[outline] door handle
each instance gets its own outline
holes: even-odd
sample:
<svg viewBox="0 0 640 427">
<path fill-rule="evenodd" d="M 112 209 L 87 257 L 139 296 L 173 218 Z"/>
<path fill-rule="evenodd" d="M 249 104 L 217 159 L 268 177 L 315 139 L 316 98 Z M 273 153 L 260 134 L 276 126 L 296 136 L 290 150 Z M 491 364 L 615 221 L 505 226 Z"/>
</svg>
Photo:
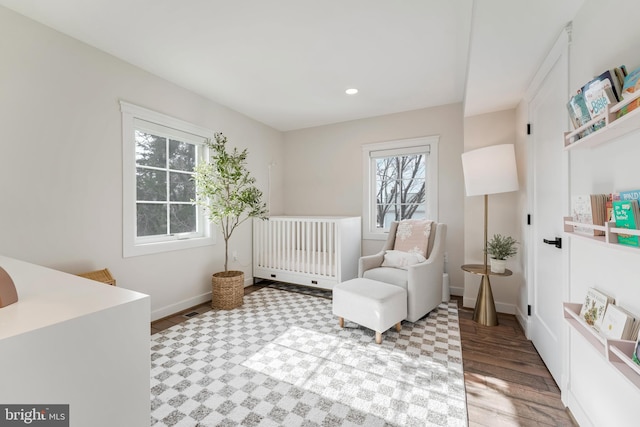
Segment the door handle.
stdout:
<svg viewBox="0 0 640 427">
<path fill-rule="evenodd" d="M 553 240 L 543 239 L 543 242 L 547 244 L 554 245 L 555 245 L 556 248 L 562 248 L 562 239 L 559 237 L 557 237 Z"/>
</svg>

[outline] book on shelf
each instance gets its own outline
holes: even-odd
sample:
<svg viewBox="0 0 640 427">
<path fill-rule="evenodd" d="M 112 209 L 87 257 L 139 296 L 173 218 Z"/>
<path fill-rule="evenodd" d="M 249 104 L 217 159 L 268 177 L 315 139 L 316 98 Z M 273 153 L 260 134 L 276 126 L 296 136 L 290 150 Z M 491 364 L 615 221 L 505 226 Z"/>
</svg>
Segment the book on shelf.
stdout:
<svg viewBox="0 0 640 427">
<path fill-rule="evenodd" d="M 604 226 L 607 219 L 607 200 L 609 196 L 606 194 L 590 194 L 591 201 L 592 219 L 593 224 L 596 225 Z M 601 230 L 593 230 L 593 236 L 604 236 L 605 232 Z"/>
<path fill-rule="evenodd" d="M 623 200 L 613 201 L 613 212 L 616 228 L 633 229 L 638 229 L 640 217 L 640 211 L 637 199 L 629 200 Z M 623 245 L 634 246 L 640 246 L 639 236 L 627 234 L 618 233 L 618 243 Z"/>
<path fill-rule="evenodd" d="M 613 80 L 609 77 L 603 77 L 606 75 L 611 75 L 610 71 L 609 70 L 587 83 L 582 87 L 582 91 L 591 119 L 594 119 L 604 113 L 608 104 L 616 104 L 618 100 L 614 85 L 615 80 Z M 595 124 L 594 125 L 595 129 L 601 129 L 605 124 L 604 118 Z"/>
<path fill-rule="evenodd" d="M 618 193 L 611 193 L 607 196 L 606 207 L 606 216 L 607 222 L 614 222 L 615 220 L 613 214 L 613 201 L 620 200 L 620 194 Z"/>
<path fill-rule="evenodd" d="M 640 320 L 633 314 L 618 305 L 612 304 L 608 304 L 602 322 L 600 333 L 609 339 L 630 340 L 636 341 L 638 335 L 638 328 L 640 325 Z"/>
<path fill-rule="evenodd" d="M 624 76 L 626 68 L 623 66 L 604 71 L 593 80 L 598 80 L 603 81 L 608 79 L 612 85 L 612 91 L 615 98 L 614 104 L 622 100 L 622 90 L 624 83 Z"/>
<path fill-rule="evenodd" d="M 640 190 L 630 190 L 626 191 L 623 191 L 619 193 L 619 199 L 622 200 L 626 201 L 631 200 L 639 200 L 640 198 Z"/>
<path fill-rule="evenodd" d="M 584 98 L 583 94 L 579 91 L 576 95 L 572 96 L 567 105 L 567 107 L 574 129 L 576 129 L 584 125 L 591 120 L 591 117 Z M 575 139 L 580 139 L 594 131 L 593 125 L 577 134 Z"/>
<path fill-rule="evenodd" d="M 633 95 L 636 92 L 640 90 L 640 68 L 637 68 L 625 76 L 624 82 L 622 90 L 622 95 L 623 99 L 626 99 Z M 640 106 L 640 99 L 636 99 L 625 106 L 618 111 L 618 118 L 628 113 Z"/>
<path fill-rule="evenodd" d="M 615 302 L 613 298 L 600 291 L 592 287 L 587 290 L 584 302 L 579 313 L 580 318 L 599 332 L 608 305 Z"/>
<path fill-rule="evenodd" d="M 571 205 L 571 215 L 574 221 L 583 224 L 593 224 L 592 207 L 590 195 L 573 195 Z M 574 225 L 574 232 L 584 234 L 592 235 L 593 229 L 589 227 Z"/>
<path fill-rule="evenodd" d="M 634 348 L 633 354 L 632 355 L 632 359 L 636 364 L 640 365 L 640 337 L 639 337 Z"/>
</svg>

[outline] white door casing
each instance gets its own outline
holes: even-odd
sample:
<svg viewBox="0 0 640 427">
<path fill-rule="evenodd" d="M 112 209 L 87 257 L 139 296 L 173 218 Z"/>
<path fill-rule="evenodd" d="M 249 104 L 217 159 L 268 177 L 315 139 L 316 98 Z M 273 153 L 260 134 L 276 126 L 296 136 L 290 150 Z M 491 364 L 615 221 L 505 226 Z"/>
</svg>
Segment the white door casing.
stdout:
<svg viewBox="0 0 640 427">
<path fill-rule="evenodd" d="M 562 386 L 565 369 L 563 365 L 566 339 L 566 330 L 563 319 L 562 304 L 568 294 L 568 282 L 566 241 L 562 241 L 562 250 L 551 244 L 544 243 L 543 239 L 554 240 L 563 236 L 562 218 L 568 210 L 568 155 L 563 149 L 563 132 L 567 130 L 568 119 L 566 105 L 568 97 L 568 58 L 569 36 L 567 32 L 563 32 L 539 72 L 532 86 L 528 112 L 532 131 L 527 141 L 529 165 L 529 202 L 532 215 L 530 235 L 531 248 L 528 260 L 528 300 L 532 310 L 527 333 L 558 385 Z"/>
</svg>

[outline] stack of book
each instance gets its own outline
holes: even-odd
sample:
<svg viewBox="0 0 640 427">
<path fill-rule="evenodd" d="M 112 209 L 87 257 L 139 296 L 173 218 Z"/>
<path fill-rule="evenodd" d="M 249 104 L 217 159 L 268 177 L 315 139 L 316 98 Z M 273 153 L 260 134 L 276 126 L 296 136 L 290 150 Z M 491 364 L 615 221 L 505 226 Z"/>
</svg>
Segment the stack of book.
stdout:
<svg viewBox="0 0 640 427">
<path fill-rule="evenodd" d="M 592 215 L 593 224 L 596 225 L 604 226 L 606 221 L 608 220 L 607 215 L 607 201 L 610 195 L 604 194 L 592 194 L 590 197 L 591 201 Z M 594 236 L 604 236 L 605 232 L 602 230 L 594 230 L 593 233 Z"/>
<path fill-rule="evenodd" d="M 601 334 L 610 339 L 630 340 L 634 341 L 637 340 L 640 327 L 640 321 L 638 317 L 621 307 L 614 304 L 608 304 L 600 328 Z"/>
<path fill-rule="evenodd" d="M 584 224 L 591 224 L 604 226 L 609 219 L 607 211 L 607 204 L 612 195 L 602 194 L 593 194 L 589 195 L 576 195 L 572 196 L 571 210 L 571 214 L 574 221 Z M 590 227 L 575 225 L 574 232 L 597 236 L 601 236 L 606 233 L 601 230 L 595 230 Z"/>
<path fill-rule="evenodd" d="M 606 110 L 606 105 L 615 104 L 621 101 L 623 88 L 626 76 L 627 76 L 626 68 L 623 64 L 622 66 L 607 70 L 582 86 L 577 92 L 567 103 L 567 107 L 574 129 L 580 128 L 596 118 L 601 118 L 586 128 L 577 135 L 577 139 L 580 139 L 605 125 L 605 119 L 603 114 Z"/>
<path fill-rule="evenodd" d="M 610 304 L 614 304 L 615 300 L 611 297 L 600 291 L 594 288 L 588 288 L 579 316 L 583 320 L 589 325 L 593 327 L 596 331 L 600 332 L 603 319 L 608 305 Z"/>
</svg>

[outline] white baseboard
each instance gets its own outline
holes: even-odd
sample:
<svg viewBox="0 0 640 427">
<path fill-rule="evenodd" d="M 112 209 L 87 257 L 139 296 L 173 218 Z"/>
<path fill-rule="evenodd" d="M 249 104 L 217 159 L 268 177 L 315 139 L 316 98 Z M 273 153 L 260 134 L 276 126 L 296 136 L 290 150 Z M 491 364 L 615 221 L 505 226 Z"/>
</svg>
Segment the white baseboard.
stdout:
<svg viewBox="0 0 640 427">
<path fill-rule="evenodd" d="M 160 308 L 151 312 L 151 321 L 153 321 L 167 317 L 182 311 L 211 300 L 212 298 L 212 292 L 208 292 L 161 308 Z M 244 288 L 253 284 L 253 276 L 247 279 L 245 274 Z"/>
<path fill-rule="evenodd" d="M 463 296 L 464 294 L 464 287 L 450 287 L 450 294 L 452 295 L 459 296 Z"/>
<path fill-rule="evenodd" d="M 517 320 L 523 329 L 526 338 L 530 340 L 529 333 L 530 317 L 525 313 L 523 313 L 516 305 L 516 311 L 515 315 Z"/>
<path fill-rule="evenodd" d="M 195 306 L 211 300 L 211 291 L 203 294 L 190 298 L 181 301 L 158 309 L 151 312 L 151 321 L 153 321 L 166 317 Z"/>
<path fill-rule="evenodd" d="M 578 399 L 577 399 L 570 390 L 566 393 L 562 393 L 562 400 L 565 404 L 573 417 L 577 422 L 579 426 L 584 427 L 594 427 L 592 422 L 580 404 Z"/>
</svg>

